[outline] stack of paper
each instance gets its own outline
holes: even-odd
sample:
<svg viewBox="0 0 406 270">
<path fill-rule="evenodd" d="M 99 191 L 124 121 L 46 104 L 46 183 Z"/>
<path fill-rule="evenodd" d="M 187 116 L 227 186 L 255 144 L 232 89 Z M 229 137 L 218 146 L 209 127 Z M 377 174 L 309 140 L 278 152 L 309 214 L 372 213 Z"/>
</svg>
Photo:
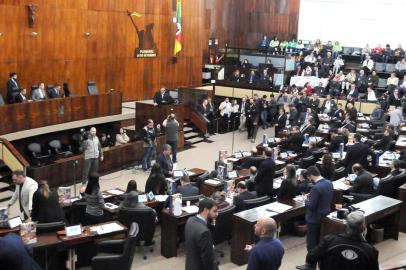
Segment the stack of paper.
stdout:
<svg viewBox="0 0 406 270">
<path fill-rule="evenodd" d="M 113 209 L 111 210 L 116 209 L 119 208 L 117 207 L 119 206 L 111 203 L 105 203 L 104 206 L 109 209 Z"/>
<path fill-rule="evenodd" d="M 351 187 L 350 186 L 346 184 L 341 180 L 335 180 L 337 181 L 333 181 L 333 185 L 334 189 L 339 190 L 347 190 Z"/>
<path fill-rule="evenodd" d="M 155 195 L 155 199 L 159 202 L 165 202 L 167 200 L 168 196 L 169 195 Z"/>
<path fill-rule="evenodd" d="M 102 225 L 90 227 L 91 232 L 92 231 L 96 231 L 98 235 L 110 233 L 115 231 L 119 231 L 124 229 L 122 226 L 114 222 L 112 223 L 110 223 Z"/>
<path fill-rule="evenodd" d="M 217 180 L 209 179 L 204 181 L 206 182 L 205 183 L 213 185 L 219 185 L 221 182 Z"/>
<path fill-rule="evenodd" d="M 182 210 L 188 213 L 193 214 L 198 212 L 199 208 L 195 205 L 192 205 L 188 206 L 182 207 Z"/>
<path fill-rule="evenodd" d="M 124 191 L 123 191 L 116 189 L 111 189 L 113 190 L 108 190 L 107 192 L 114 195 L 120 195 L 124 194 Z"/>
</svg>

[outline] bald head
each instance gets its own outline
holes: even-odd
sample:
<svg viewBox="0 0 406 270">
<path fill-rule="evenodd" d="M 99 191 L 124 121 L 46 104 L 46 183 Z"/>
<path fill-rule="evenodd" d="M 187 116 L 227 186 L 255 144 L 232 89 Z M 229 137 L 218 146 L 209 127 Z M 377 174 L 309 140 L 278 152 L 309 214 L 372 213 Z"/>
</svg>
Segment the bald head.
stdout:
<svg viewBox="0 0 406 270">
<path fill-rule="evenodd" d="M 364 213 L 360 211 L 354 211 L 347 215 L 347 232 L 350 234 L 357 235 L 361 234 L 364 231 L 365 227 L 365 220 Z"/>
<path fill-rule="evenodd" d="M 277 227 L 276 223 L 274 219 L 269 217 L 263 217 L 259 219 L 258 220 L 255 226 L 255 235 L 262 237 L 272 237 L 274 234 L 277 228 Z"/>
</svg>

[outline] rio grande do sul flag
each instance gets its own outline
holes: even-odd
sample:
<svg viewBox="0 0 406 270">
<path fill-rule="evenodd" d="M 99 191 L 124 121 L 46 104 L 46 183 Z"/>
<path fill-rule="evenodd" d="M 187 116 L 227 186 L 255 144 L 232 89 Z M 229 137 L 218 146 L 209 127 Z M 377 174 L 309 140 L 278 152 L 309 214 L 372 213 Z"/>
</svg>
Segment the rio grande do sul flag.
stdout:
<svg viewBox="0 0 406 270">
<path fill-rule="evenodd" d="M 176 32 L 174 48 L 174 56 L 176 57 L 178 53 L 182 50 L 182 32 L 181 23 L 182 19 L 181 4 L 181 0 L 177 0 L 176 9 Z"/>
</svg>

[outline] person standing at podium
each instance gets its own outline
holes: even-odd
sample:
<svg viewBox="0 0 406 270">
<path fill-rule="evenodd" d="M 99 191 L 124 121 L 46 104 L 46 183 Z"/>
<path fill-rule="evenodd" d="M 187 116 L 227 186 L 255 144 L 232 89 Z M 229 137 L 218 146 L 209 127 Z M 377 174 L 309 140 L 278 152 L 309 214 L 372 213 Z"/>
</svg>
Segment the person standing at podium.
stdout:
<svg viewBox="0 0 406 270">
<path fill-rule="evenodd" d="M 172 98 L 166 90 L 166 88 L 165 87 L 161 87 L 159 91 L 159 92 L 156 93 L 153 100 L 154 100 L 154 106 L 171 104 L 173 103 L 173 99 Z"/>
</svg>

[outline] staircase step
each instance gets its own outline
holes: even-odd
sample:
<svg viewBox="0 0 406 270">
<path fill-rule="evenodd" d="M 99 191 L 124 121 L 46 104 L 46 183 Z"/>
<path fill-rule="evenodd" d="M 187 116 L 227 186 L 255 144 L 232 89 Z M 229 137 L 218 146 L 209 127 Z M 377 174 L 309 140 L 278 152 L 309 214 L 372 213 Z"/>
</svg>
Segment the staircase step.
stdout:
<svg viewBox="0 0 406 270">
<path fill-rule="evenodd" d="M 200 137 L 200 134 L 195 132 L 191 132 L 184 134 L 184 136 L 185 140 L 188 140 L 193 138 Z"/>
<path fill-rule="evenodd" d="M 185 143 L 189 143 L 194 144 L 199 143 L 204 141 L 205 139 L 201 137 L 196 137 L 192 138 L 185 140 Z"/>
<path fill-rule="evenodd" d="M 2 191 L 4 192 L 0 192 L 0 202 L 3 202 L 8 200 L 11 199 L 11 198 L 13 194 L 13 192 L 11 191 Z"/>
<path fill-rule="evenodd" d="M 183 128 L 184 134 L 185 134 L 194 130 L 193 127 L 187 126 Z"/>
</svg>

